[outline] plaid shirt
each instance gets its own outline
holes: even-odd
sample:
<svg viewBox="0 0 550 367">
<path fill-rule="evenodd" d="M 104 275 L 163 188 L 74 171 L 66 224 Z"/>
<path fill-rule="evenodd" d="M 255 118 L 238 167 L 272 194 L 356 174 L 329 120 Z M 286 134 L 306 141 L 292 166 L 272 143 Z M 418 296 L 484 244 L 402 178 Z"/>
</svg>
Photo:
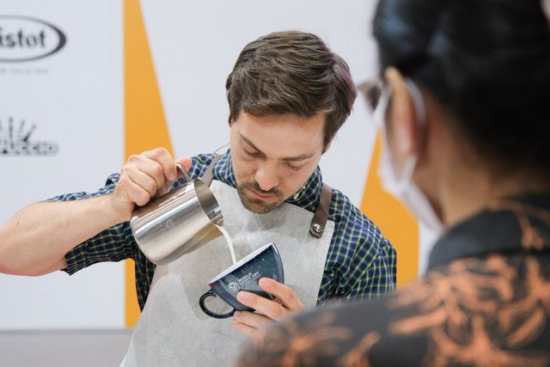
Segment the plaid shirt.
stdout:
<svg viewBox="0 0 550 367">
<path fill-rule="evenodd" d="M 329 212 L 329 220 L 335 221 L 335 229 L 328 252 L 317 303 L 322 304 L 330 298 L 338 298 L 348 300 L 374 297 L 389 293 L 394 290 L 396 281 L 396 253 L 393 247 L 376 226 L 352 204 L 348 198 L 340 192 L 333 189 L 331 206 Z M 65 256 L 68 268 L 63 270 L 70 275 L 97 262 L 118 261 L 129 258 L 135 260 L 136 285 L 139 304 L 142 310 L 146 301 L 155 269 L 155 265 L 149 261 L 139 249 L 134 239 L 128 222 L 124 222 L 105 230 L 74 248 Z M 322 177 L 318 166 L 301 191 L 286 202 L 314 212 L 317 206 L 322 188 Z M 109 177 L 105 186 L 95 193 L 82 192 L 57 196 L 51 201 L 68 201 L 84 199 L 111 194 L 120 176 L 117 172 Z M 236 188 L 236 182 L 231 161 L 231 155 L 228 153 L 223 156 L 214 169 L 213 178 Z M 193 157 L 193 165 L 189 173 L 192 179 L 202 177 L 214 156 L 210 154 Z M 173 185 L 180 186 L 184 181 L 180 180 Z"/>
</svg>

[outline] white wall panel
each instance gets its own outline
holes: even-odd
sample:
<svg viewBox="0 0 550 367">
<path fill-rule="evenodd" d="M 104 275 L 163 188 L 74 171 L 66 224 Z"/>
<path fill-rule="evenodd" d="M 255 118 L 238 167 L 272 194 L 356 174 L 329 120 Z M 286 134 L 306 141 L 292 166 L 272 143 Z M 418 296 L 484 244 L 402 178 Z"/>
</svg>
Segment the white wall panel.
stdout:
<svg viewBox="0 0 550 367">
<path fill-rule="evenodd" d="M 67 43 L 58 52 L 41 59 L 23 62 L 0 61 L 0 121 L 2 128 L 0 139 L 18 140 L 18 130 L 24 137 L 35 124 L 29 139 L 32 142 L 51 142 L 58 147 L 57 155 L 0 155 L 0 224 L 5 221 L 18 210 L 31 202 L 48 198 L 61 193 L 79 191 L 94 191 L 103 185 L 105 179 L 110 173 L 118 171 L 123 161 L 122 18 L 122 2 L 110 0 L 85 1 L 81 0 L 36 0 L 14 1 L 0 0 L 0 36 L 4 42 L 0 50 L 0 59 L 28 54 L 31 43 L 11 48 L 7 36 L 22 31 L 23 38 L 38 35 L 43 27 L 38 22 L 13 21 L 13 16 L 27 16 L 55 25 L 66 35 Z M 60 272 L 43 277 L 35 278 L 0 275 L 0 329 L 87 327 L 116 327 L 124 325 L 123 263 L 95 266 L 72 277 Z M 45 33 L 45 44 L 56 41 L 51 33 Z M 11 138 L 9 132 L 10 119 L 14 130 Z"/>
</svg>

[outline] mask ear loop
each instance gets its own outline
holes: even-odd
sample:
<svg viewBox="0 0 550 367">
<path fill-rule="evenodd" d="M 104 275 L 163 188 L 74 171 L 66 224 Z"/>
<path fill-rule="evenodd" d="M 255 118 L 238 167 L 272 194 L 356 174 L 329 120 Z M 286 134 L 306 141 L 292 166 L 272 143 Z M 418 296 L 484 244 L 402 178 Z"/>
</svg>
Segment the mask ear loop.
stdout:
<svg viewBox="0 0 550 367">
<path fill-rule="evenodd" d="M 423 96 L 420 90 L 416 84 L 409 78 L 405 78 L 405 83 L 409 91 L 413 104 L 415 111 L 415 116 L 417 123 L 419 127 L 417 134 L 417 138 L 419 142 L 419 146 L 423 145 L 425 141 L 425 134 L 427 126 L 427 114 Z M 421 156 L 420 155 L 420 147 L 417 152 L 417 157 Z"/>
<path fill-rule="evenodd" d="M 375 124 L 378 128 L 385 129 L 385 116 L 389 101 L 390 95 L 389 89 L 385 86 L 383 86 L 380 98 L 378 104 L 373 112 L 373 119 Z"/>
<path fill-rule="evenodd" d="M 385 125 L 385 118 L 390 98 L 390 89 L 384 86 L 382 92 L 379 103 L 374 112 L 374 116 L 375 124 L 377 124 L 381 130 L 383 145 L 382 149 L 386 152 L 382 152 L 382 159 L 388 161 L 384 163 L 381 163 L 379 169 L 382 170 L 387 170 L 386 175 L 390 176 L 395 184 L 389 189 L 398 192 L 402 192 L 407 185 L 412 176 L 412 174 L 415 168 L 417 160 L 416 156 L 406 162 L 405 166 L 401 175 L 396 172 L 391 152 L 389 148 L 388 138 Z"/>
<path fill-rule="evenodd" d="M 420 90 L 414 82 L 410 78 L 405 78 L 405 83 L 407 86 L 412 99 L 415 110 L 415 115 L 417 122 L 421 128 L 425 129 L 427 124 L 427 115 L 424 100 L 422 94 Z"/>
<path fill-rule="evenodd" d="M 405 78 L 405 84 L 406 84 L 412 99 L 415 111 L 415 115 L 417 122 L 423 130 L 426 126 L 426 111 L 423 97 L 420 90 L 410 78 Z M 384 141 L 387 146 L 387 138 L 385 128 L 385 116 L 390 97 L 390 93 L 388 88 L 384 86 L 379 104 L 374 114 L 375 123 L 379 123 L 382 128 L 382 132 L 384 135 Z M 403 187 L 407 181 L 411 180 L 413 173 L 420 155 L 418 152 L 413 158 L 407 161 L 400 176 L 397 175 L 397 172 L 393 172 L 395 178 Z M 419 131 L 419 139 L 425 140 L 420 135 Z M 391 153 L 386 155 L 391 159 Z M 386 145 L 383 149 L 389 149 Z"/>
<path fill-rule="evenodd" d="M 426 125 L 426 111 L 423 97 L 420 90 L 414 82 L 409 78 L 405 78 L 405 82 L 408 88 L 412 98 L 416 113 L 416 117 L 422 125 Z"/>
</svg>

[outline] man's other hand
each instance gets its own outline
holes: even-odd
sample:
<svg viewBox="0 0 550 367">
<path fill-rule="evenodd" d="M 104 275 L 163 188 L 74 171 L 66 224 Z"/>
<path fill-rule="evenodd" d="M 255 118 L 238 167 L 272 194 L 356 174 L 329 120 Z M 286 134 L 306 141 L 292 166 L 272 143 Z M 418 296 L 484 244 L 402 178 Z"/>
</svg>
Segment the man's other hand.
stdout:
<svg viewBox="0 0 550 367">
<path fill-rule="evenodd" d="M 249 336 L 253 334 L 256 329 L 268 322 L 277 321 L 293 312 L 297 312 L 303 310 L 303 306 L 296 294 L 291 288 L 272 279 L 268 278 L 261 278 L 259 282 L 259 287 L 276 298 L 271 300 L 257 295 L 253 293 L 242 291 L 238 293 L 237 298 L 239 302 L 256 310 L 256 312 L 239 311 L 235 313 L 232 323 L 233 327 L 244 334 Z"/>
</svg>

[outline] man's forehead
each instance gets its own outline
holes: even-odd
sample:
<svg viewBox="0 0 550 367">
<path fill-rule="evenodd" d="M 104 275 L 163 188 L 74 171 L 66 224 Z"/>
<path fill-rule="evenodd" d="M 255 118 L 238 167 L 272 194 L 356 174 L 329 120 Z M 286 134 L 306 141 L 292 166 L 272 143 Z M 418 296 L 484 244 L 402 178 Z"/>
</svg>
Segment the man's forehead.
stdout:
<svg viewBox="0 0 550 367">
<path fill-rule="evenodd" d="M 256 149 L 265 153 L 271 153 L 272 156 L 280 156 L 284 153 L 283 148 L 285 149 L 287 158 L 291 158 L 303 155 L 311 156 L 317 153 L 317 151 L 323 147 L 325 118 L 325 114 L 319 114 L 310 118 L 289 114 L 258 116 L 242 112 L 239 116 L 232 124 L 232 128 L 238 132 L 238 136 Z"/>
</svg>

